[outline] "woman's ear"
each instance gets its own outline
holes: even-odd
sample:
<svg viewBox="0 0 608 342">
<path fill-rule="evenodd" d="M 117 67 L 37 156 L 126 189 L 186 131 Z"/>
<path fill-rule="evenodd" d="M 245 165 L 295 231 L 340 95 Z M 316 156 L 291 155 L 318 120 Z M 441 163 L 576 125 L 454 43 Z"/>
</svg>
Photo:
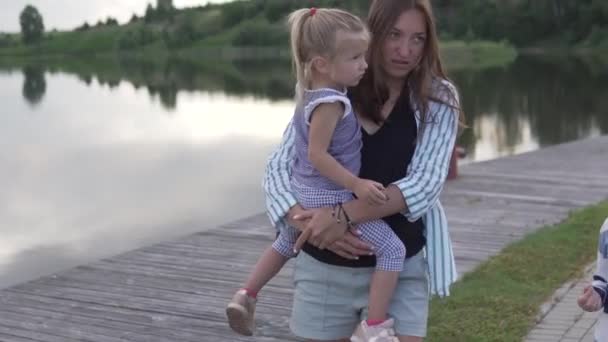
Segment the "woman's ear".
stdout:
<svg viewBox="0 0 608 342">
<path fill-rule="evenodd" d="M 318 72 L 322 74 L 329 74 L 330 72 L 330 64 L 329 62 L 326 58 L 319 56 L 312 58 L 312 67 Z"/>
</svg>

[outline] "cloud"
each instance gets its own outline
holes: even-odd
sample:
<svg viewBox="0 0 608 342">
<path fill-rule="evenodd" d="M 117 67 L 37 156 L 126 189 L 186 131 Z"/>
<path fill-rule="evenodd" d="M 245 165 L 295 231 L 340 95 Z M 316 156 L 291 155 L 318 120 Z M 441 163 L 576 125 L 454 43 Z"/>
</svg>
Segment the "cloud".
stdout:
<svg viewBox="0 0 608 342">
<path fill-rule="evenodd" d="M 49 30 L 55 29 L 62 30 L 72 29 L 80 25 L 85 21 L 90 23 L 94 23 L 101 19 L 104 20 L 109 16 L 116 18 L 121 23 L 126 22 L 135 12 L 139 15 L 143 14 L 148 3 L 156 3 L 156 0 L 88 0 L 84 1 L 76 0 L 12 0 L 10 1 L 3 1 L 0 5 L 0 32 L 16 32 L 20 30 L 19 22 L 18 18 L 20 13 L 27 4 L 35 6 L 41 13 L 44 19 L 45 27 Z M 231 0 L 174 0 L 175 5 L 179 8 L 203 5 L 209 2 L 216 3 L 226 2 Z"/>
</svg>

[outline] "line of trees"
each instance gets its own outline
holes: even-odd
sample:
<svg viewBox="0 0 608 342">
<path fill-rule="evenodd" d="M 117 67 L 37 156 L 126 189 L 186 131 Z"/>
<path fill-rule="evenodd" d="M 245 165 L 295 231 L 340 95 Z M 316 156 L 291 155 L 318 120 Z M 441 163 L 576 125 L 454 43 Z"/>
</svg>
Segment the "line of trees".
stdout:
<svg viewBox="0 0 608 342">
<path fill-rule="evenodd" d="M 25 44 L 29 44 L 34 43 L 38 41 L 43 37 L 44 31 L 44 25 L 42 16 L 36 8 L 28 4 L 23 10 L 20 15 L 20 22 L 22 37 L 22 39 Z"/>
<path fill-rule="evenodd" d="M 531 46 L 546 42 L 556 45 L 586 44 L 592 46 L 603 45 L 608 47 L 608 0 L 437 0 L 433 0 L 440 33 L 443 39 L 507 41 L 517 46 Z M 369 0 L 315 0 L 305 4 L 297 0 L 252 0 L 248 1 L 237 1 L 223 5 L 221 9 L 223 27 L 228 28 L 261 13 L 270 24 L 280 21 L 291 11 L 300 7 L 313 5 L 317 7 L 338 7 L 347 9 L 364 17 L 369 5 Z M 260 25 L 244 32 L 241 40 L 248 41 L 247 37 L 266 33 L 267 29 Z"/>
<path fill-rule="evenodd" d="M 608 46 L 608 0 L 433 0 L 442 39 L 507 41 L 517 46 L 532 46 L 542 43 L 557 45 L 571 45 Z M 289 12 L 302 6 L 331 7 L 344 8 L 365 17 L 370 0 L 316 0 L 305 3 L 301 0 L 258 0 L 236 1 L 220 5 L 206 5 L 199 10 L 220 10 L 219 18 L 205 19 L 214 23 L 208 24 L 198 22 L 201 17 L 194 15 L 192 10 L 178 11 L 174 8 L 172 0 L 157 0 L 156 6 L 149 4 L 142 19 L 133 14 L 131 24 L 140 20 L 157 27 L 140 29 L 140 32 L 126 32 L 120 40 L 118 46 L 126 49 L 144 45 L 155 39 L 164 39 L 169 47 L 181 47 L 214 34 L 236 29 L 232 43 L 236 45 L 284 45 L 288 36 L 281 22 Z M 20 22 L 23 42 L 27 44 L 35 43 L 44 37 L 43 18 L 35 7 L 27 5 L 21 13 Z M 118 25 L 117 19 L 110 18 L 97 23 L 96 27 Z M 77 31 L 85 31 L 93 27 L 85 22 Z M 0 37 L 0 46 L 11 43 L 8 39 Z"/>
<path fill-rule="evenodd" d="M 608 1 L 604 0 L 471 0 L 464 1 L 451 0 L 437 0 L 433 2 L 439 19 L 440 31 L 444 37 L 462 39 L 506 40 L 518 46 L 528 46 L 544 42 L 551 42 L 555 44 L 575 44 L 580 43 L 594 45 L 600 44 L 604 39 L 608 44 Z"/>
<path fill-rule="evenodd" d="M 100 20 L 93 26 L 89 25 L 85 20 L 85 23 L 78 27 L 74 29 L 74 31 L 78 31 L 80 32 L 89 30 L 92 28 L 97 27 L 101 27 L 118 26 L 119 24 L 116 18 L 109 17 L 104 21 Z"/>
</svg>

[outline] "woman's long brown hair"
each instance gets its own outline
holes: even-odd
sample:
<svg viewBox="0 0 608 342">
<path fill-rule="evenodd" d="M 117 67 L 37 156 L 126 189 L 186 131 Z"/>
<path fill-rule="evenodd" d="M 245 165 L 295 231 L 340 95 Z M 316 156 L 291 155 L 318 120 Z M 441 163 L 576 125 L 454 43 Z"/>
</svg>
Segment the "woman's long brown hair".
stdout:
<svg viewBox="0 0 608 342">
<path fill-rule="evenodd" d="M 457 105 L 456 92 L 438 80 L 448 80 L 440 59 L 437 33 L 431 5 L 429 0 L 373 0 L 370 6 L 368 17 L 368 27 L 372 35 L 372 39 L 369 46 L 368 61 L 369 68 L 360 83 L 351 90 L 353 105 L 362 117 L 367 118 L 379 124 L 384 121 L 381 112 L 383 105 L 388 99 L 389 93 L 382 67 L 383 55 L 383 45 L 399 17 L 408 10 L 418 10 L 425 17 L 427 38 L 422 56 L 418 65 L 408 76 L 405 86 L 411 93 L 413 101 L 419 111 L 420 131 L 431 120 L 429 111 L 430 101 L 436 101 L 453 107 L 459 112 L 459 120 L 462 124 L 464 116 L 461 109 Z"/>
</svg>

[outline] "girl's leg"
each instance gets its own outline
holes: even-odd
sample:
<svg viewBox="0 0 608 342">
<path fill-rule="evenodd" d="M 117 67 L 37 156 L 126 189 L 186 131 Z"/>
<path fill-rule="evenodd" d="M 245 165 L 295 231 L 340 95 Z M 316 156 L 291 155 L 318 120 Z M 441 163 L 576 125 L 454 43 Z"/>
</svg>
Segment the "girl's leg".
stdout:
<svg viewBox="0 0 608 342">
<path fill-rule="evenodd" d="M 284 229 L 279 235 L 273 244 L 264 251 L 249 276 L 243 288 L 236 292 L 226 308 L 226 313 L 229 325 L 231 329 L 240 334 L 250 336 L 254 333 L 255 329 L 254 315 L 258 292 L 280 271 L 289 258 L 293 256 L 293 244 L 296 234 Z"/>
<path fill-rule="evenodd" d="M 376 270 L 373 275 L 371 280 L 369 302 L 368 324 L 381 323 L 388 319 L 387 315 L 391 299 L 397 284 L 399 272 L 395 271 L 390 271 Z"/>
<path fill-rule="evenodd" d="M 253 297 L 256 297 L 258 292 L 278 273 L 289 259 L 294 256 L 293 247 L 297 238 L 297 232 L 295 228 L 291 227 L 281 230 L 281 231 L 272 245 L 265 250 L 257 262 L 244 285 L 244 289 Z"/>
<path fill-rule="evenodd" d="M 399 342 L 422 342 L 423 340 L 423 338 L 422 337 L 408 336 L 400 336 L 402 335 L 398 336 Z"/>
<path fill-rule="evenodd" d="M 388 225 L 383 220 L 375 220 L 360 225 L 359 228 L 362 233 L 361 240 L 371 243 L 374 248 L 377 260 L 376 271 L 374 272 L 370 286 L 370 291 L 368 315 L 368 324 L 380 323 L 388 319 L 387 315 L 390 303 L 398 281 L 399 274 L 402 269 L 406 254 L 405 248 L 403 244 Z"/>
<path fill-rule="evenodd" d="M 278 273 L 289 259 L 288 257 L 282 255 L 271 246 L 269 246 L 263 253 L 255 265 L 253 270 L 248 277 L 243 288 L 246 289 L 248 294 L 253 297 L 257 297 L 257 293 Z"/>
</svg>

